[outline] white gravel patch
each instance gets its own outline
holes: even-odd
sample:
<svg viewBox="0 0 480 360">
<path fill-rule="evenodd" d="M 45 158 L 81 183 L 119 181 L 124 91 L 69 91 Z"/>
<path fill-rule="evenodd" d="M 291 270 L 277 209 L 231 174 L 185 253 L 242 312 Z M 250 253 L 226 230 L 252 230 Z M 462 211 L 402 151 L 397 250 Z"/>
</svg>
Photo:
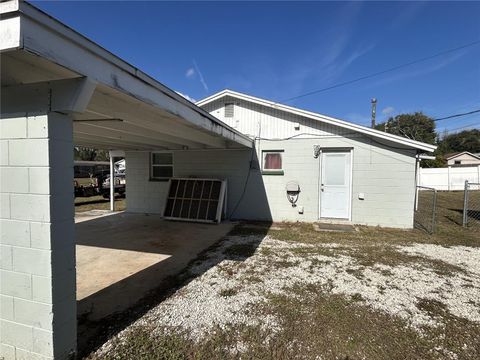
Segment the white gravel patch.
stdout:
<svg viewBox="0 0 480 360">
<path fill-rule="evenodd" d="M 417 307 L 420 299 L 439 301 L 455 316 L 480 323 L 480 249 L 459 246 L 448 248 L 436 245 L 416 244 L 412 246 L 397 248 L 399 252 L 442 261 L 461 267 L 464 271 L 445 275 L 440 274 L 426 264 L 408 263 L 397 266 L 378 264 L 371 266 L 362 266 L 355 257 L 355 252 L 363 250 L 358 246 L 345 250 L 346 245 L 330 244 L 303 244 L 280 241 L 267 236 L 259 241 L 258 237 L 233 236 L 224 240 L 218 248 L 208 254 L 207 258 L 194 264 L 190 270 L 194 277 L 187 285 L 139 319 L 136 324 L 155 324 L 159 328 L 179 328 L 187 330 L 194 339 L 200 339 L 216 326 L 223 328 L 229 325 L 247 324 L 263 326 L 271 331 L 279 330 L 280 325 L 277 317 L 258 314 L 258 306 L 267 303 L 269 294 L 300 296 L 291 292 L 294 285 L 317 285 L 320 291 L 348 296 L 361 295 L 359 303 L 391 315 L 401 317 L 414 328 L 421 332 L 423 326 L 442 326 L 442 319 L 431 315 Z M 224 254 L 228 247 L 248 243 L 258 244 L 255 254 L 245 259 L 236 259 Z M 330 257 L 328 249 L 335 255 Z M 306 250 L 300 253 L 298 249 Z"/>
<path fill-rule="evenodd" d="M 398 247 L 399 250 L 405 253 L 423 256 L 431 259 L 440 260 L 449 264 L 457 266 L 473 274 L 480 275 L 480 249 L 475 247 L 457 246 L 447 247 L 430 244 L 417 244 L 410 246 Z"/>
</svg>

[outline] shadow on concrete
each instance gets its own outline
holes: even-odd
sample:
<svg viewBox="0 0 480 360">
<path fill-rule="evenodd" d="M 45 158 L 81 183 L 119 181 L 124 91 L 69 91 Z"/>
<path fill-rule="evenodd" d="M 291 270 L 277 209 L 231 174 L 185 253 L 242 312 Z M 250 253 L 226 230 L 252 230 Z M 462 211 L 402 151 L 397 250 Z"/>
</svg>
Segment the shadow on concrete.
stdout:
<svg viewBox="0 0 480 360">
<path fill-rule="evenodd" d="M 246 245 L 225 253 L 225 259 L 243 261 L 253 254 L 270 227 L 271 222 L 241 225 L 225 222 L 218 225 L 164 221 L 157 215 L 131 214 L 121 213 L 76 224 L 77 238 L 77 292 L 86 296 L 77 296 L 78 336 L 78 346 L 79 358 L 86 356 L 176 291 L 217 264 L 209 261 L 209 266 L 193 276 L 188 270 L 189 264 L 205 257 L 206 253 L 214 249 L 227 234 L 236 235 L 259 235 L 249 238 Z M 106 282 L 108 286 L 102 286 L 102 281 Z"/>
</svg>

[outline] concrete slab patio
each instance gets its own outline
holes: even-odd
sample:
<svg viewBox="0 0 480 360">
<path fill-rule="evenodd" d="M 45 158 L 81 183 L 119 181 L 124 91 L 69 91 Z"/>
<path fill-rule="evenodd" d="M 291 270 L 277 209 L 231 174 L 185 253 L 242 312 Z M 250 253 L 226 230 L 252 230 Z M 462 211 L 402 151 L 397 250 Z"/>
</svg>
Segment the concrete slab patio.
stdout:
<svg viewBox="0 0 480 360">
<path fill-rule="evenodd" d="M 97 321 L 113 313 L 125 310 L 133 305 L 150 291 L 159 286 L 164 279 L 178 273 L 203 250 L 214 244 L 232 229 L 233 223 L 224 223 L 217 225 L 165 221 L 158 215 L 116 213 L 108 216 L 93 217 L 88 220 L 80 217 L 76 223 L 76 252 L 78 317 L 85 317 L 91 321 Z"/>
</svg>

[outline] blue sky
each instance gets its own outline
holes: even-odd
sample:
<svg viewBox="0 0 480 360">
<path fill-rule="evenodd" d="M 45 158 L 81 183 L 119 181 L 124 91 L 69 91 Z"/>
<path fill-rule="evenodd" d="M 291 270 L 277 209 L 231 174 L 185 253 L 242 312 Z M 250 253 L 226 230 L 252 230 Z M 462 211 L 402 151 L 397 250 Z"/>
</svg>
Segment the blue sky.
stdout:
<svg viewBox="0 0 480 360">
<path fill-rule="evenodd" d="M 226 88 L 277 101 L 372 73 L 468 43 L 480 40 L 480 2 L 260 2 L 75 2 L 41 1 L 34 4 L 171 88 L 198 100 Z M 357 83 L 293 101 L 287 104 L 366 125 L 370 122 L 370 98 L 378 98 L 377 120 L 381 121 L 392 115 L 405 112 L 422 111 L 435 118 L 480 108 L 480 44 L 475 46 Z M 461 127 L 480 128 L 480 114 L 437 123 L 439 131 L 445 128 L 453 131 Z"/>
</svg>

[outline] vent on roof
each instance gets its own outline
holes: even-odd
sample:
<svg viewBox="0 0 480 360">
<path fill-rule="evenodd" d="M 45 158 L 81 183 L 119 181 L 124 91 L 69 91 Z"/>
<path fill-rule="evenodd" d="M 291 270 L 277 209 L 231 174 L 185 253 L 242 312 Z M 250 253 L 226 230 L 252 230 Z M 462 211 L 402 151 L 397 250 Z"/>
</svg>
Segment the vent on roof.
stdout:
<svg viewBox="0 0 480 360">
<path fill-rule="evenodd" d="M 224 202 L 226 187 L 226 182 L 221 180 L 210 179 L 171 178 L 164 215 L 165 219 L 190 221 L 219 223 L 221 219 Z"/>
<path fill-rule="evenodd" d="M 225 112 L 224 116 L 227 117 L 234 117 L 234 103 L 225 103 Z"/>
</svg>

